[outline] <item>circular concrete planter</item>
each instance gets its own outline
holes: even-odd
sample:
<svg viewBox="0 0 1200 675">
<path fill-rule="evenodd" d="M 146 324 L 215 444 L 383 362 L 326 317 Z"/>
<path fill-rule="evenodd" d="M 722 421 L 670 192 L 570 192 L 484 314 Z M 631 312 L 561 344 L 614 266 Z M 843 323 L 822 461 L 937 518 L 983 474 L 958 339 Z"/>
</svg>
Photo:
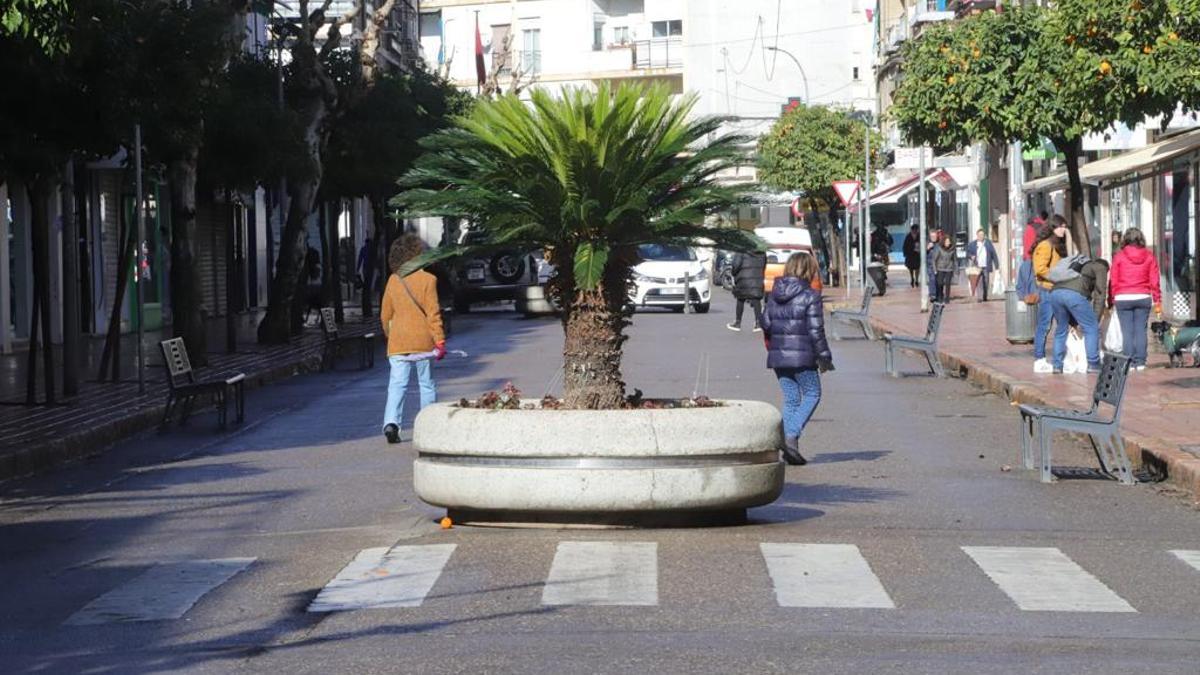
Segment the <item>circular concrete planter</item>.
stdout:
<svg viewBox="0 0 1200 675">
<path fill-rule="evenodd" d="M 744 509 L 773 502 L 783 490 L 783 468 L 777 449 L 781 444 L 780 413 L 768 403 L 729 400 L 722 407 L 650 410 L 591 411 L 463 409 L 453 404 L 435 404 L 422 411 L 415 421 L 414 444 L 420 454 L 413 467 L 417 495 L 429 504 L 446 507 L 455 521 L 622 523 L 744 519 Z"/>
</svg>

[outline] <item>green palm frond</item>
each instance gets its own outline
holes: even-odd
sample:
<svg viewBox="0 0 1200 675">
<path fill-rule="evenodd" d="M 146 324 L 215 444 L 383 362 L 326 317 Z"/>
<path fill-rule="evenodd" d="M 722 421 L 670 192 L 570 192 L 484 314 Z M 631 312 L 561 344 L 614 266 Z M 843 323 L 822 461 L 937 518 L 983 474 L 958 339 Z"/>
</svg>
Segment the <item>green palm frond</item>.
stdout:
<svg viewBox="0 0 1200 675">
<path fill-rule="evenodd" d="M 666 88 L 625 84 L 612 91 L 606 84 L 594 92 L 583 89 L 563 89 L 555 95 L 536 89 L 527 103 L 511 95 L 480 102 L 454 128 L 431 135 L 423 142 L 426 152 L 401 183 L 407 189 L 393 203 L 413 213 L 465 217 L 481 225 L 492 242 L 592 255 L 582 265 L 591 281 L 596 264 L 625 264 L 625 258 L 593 254 L 649 242 L 694 243 L 702 238 L 720 242 L 723 247 L 740 250 L 758 249 L 762 243 L 743 233 L 701 227 L 708 216 L 747 202 L 751 186 L 720 185 L 715 178 L 720 172 L 746 162 L 743 136 L 720 134 L 720 118 L 691 118 L 695 96 L 673 97 Z M 438 252 L 439 260 L 455 253 Z"/>
</svg>

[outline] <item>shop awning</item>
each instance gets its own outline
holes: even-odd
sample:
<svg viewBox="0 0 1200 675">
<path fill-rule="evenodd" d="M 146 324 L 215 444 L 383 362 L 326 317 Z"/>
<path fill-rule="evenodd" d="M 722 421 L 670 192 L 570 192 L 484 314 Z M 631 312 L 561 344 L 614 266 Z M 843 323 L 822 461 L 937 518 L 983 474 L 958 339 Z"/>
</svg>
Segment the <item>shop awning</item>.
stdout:
<svg viewBox="0 0 1200 675">
<path fill-rule="evenodd" d="M 1063 170 L 1044 177 L 1039 178 L 1023 183 L 1021 188 L 1025 192 L 1053 192 L 1065 189 L 1070 184 L 1066 170 Z"/>
<path fill-rule="evenodd" d="M 1200 129 L 1195 129 L 1146 146 L 1082 165 L 1080 169 L 1080 178 L 1084 183 L 1106 189 L 1131 182 L 1160 172 L 1163 166 L 1189 154 L 1200 152 Z M 1023 192 L 1050 192 L 1066 189 L 1068 185 L 1068 174 L 1065 170 L 1027 182 L 1022 185 Z"/>
<path fill-rule="evenodd" d="M 920 185 L 917 174 L 913 173 L 904 178 L 874 190 L 870 196 L 870 203 L 875 204 L 893 204 L 898 203 L 900 199 L 918 189 Z M 956 181 L 954 175 L 947 169 L 928 169 L 925 175 L 926 183 L 936 190 L 944 191 L 961 189 L 963 185 Z M 853 206 L 858 207 L 861 201 Z"/>
<path fill-rule="evenodd" d="M 1080 168 L 1083 182 L 1104 188 L 1139 180 L 1147 174 L 1155 174 L 1161 171 L 1164 165 L 1192 153 L 1200 151 L 1200 129 L 1195 129 L 1143 147 L 1087 164 Z"/>
</svg>

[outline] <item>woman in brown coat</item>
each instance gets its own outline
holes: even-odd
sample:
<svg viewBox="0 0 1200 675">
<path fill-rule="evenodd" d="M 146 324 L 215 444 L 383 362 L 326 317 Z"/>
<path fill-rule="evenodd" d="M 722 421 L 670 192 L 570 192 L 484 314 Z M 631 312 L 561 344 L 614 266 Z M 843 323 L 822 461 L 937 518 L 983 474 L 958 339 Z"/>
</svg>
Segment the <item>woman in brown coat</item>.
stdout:
<svg viewBox="0 0 1200 675">
<path fill-rule="evenodd" d="M 446 353 L 445 338 L 434 276 L 422 269 L 400 278 L 398 272 L 401 266 L 421 253 L 424 247 L 423 242 L 414 234 L 404 234 L 393 243 L 389 252 L 388 263 L 391 270 L 383 298 L 380 317 L 383 330 L 387 338 L 390 375 L 383 425 L 383 431 L 389 443 L 399 442 L 405 395 L 412 372 L 416 371 L 420 397 L 420 409 L 436 401 L 436 391 L 431 368 L 432 361 L 441 360 Z"/>
</svg>

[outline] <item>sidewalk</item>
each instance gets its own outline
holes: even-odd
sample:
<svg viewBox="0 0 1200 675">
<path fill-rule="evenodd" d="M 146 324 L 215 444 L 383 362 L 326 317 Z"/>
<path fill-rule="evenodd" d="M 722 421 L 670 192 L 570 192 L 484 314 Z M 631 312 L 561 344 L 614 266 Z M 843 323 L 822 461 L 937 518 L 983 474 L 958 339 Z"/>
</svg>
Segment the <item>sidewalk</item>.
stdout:
<svg viewBox="0 0 1200 675">
<path fill-rule="evenodd" d="M 956 297 L 945 311 L 938 349 L 946 369 L 1014 402 L 1088 409 L 1095 380 L 1084 375 L 1034 374 L 1031 344 L 1010 344 L 1005 337 L 1005 307 L 1002 297 L 982 304 L 965 298 L 967 292 L 964 285 L 955 286 Z M 1167 357 L 1161 350 L 1155 353 L 1153 338 L 1148 369 L 1131 375 L 1125 394 L 1122 424 L 1123 437 L 1134 463 L 1161 473 L 1200 502 L 1200 369 L 1167 367 Z M 876 330 L 911 335 L 923 335 L 929 315 L 921 313 L 919 290 L 889 286 L 887 295 L 874 299 L 870 313 Z M 854 289 L 848 301 L 842 288 L 826 292 L 830 306 L 857 306 L 861 298 Z M 1014 462 L 1019 461 L 1019 449 L 1014 449 Z M 911 369 L 916 362 L 902 357 Z M 1019 424 L 1015 410 L 1012 424 Z M 881 350 L 880 369 L 884 365 Z"/>
<path fill-rule="evenodd" d="M 26 387 L 25 371 L 27 355 L 25 351 L 0 356 L 0 480 L 31 473 L 49 466 L 95 453 L 123 437 L 157 426 L 164 411 L 168 387 L 159 342 L 163 338 L 157 331 L 145 334 L 145 393 L 139 396 L 136 368 L 136 336 L 122 335 L 120 382 L 96 381 L 102 338 L 86 338 L 83 350 L 78 395 L 64 398 L 61 391 L 61 356 L 56 348 L 56 402 L 52 405 L 24 406 Z M 310 327 L 286 345 L 265 346 L 255 343 L 253 316 L 240 327 L 236 354 L 225 354 L 224 323 L 209 325 L 209 365 L 196 371 L 199 376 L 238 372 L 245 373 L 247 390 L 319 367 L 323 339 L 320 327 Z M 371 331 L 379 332 L 377 318 L 364 323 L 358 310 L 347 308 L 346 322 L 340 330 L 346 335 L 359 335 Z M 37 401 L 44 401 L 39 358 Z M 340 368 L 358 364 L 355 356 L 347 353 Z M 205 419 L 193 419 L 192 425 L 209 424 Z M 196 412 L 203 413 L 205 409 L 198 403 Z"/>
</svg>

